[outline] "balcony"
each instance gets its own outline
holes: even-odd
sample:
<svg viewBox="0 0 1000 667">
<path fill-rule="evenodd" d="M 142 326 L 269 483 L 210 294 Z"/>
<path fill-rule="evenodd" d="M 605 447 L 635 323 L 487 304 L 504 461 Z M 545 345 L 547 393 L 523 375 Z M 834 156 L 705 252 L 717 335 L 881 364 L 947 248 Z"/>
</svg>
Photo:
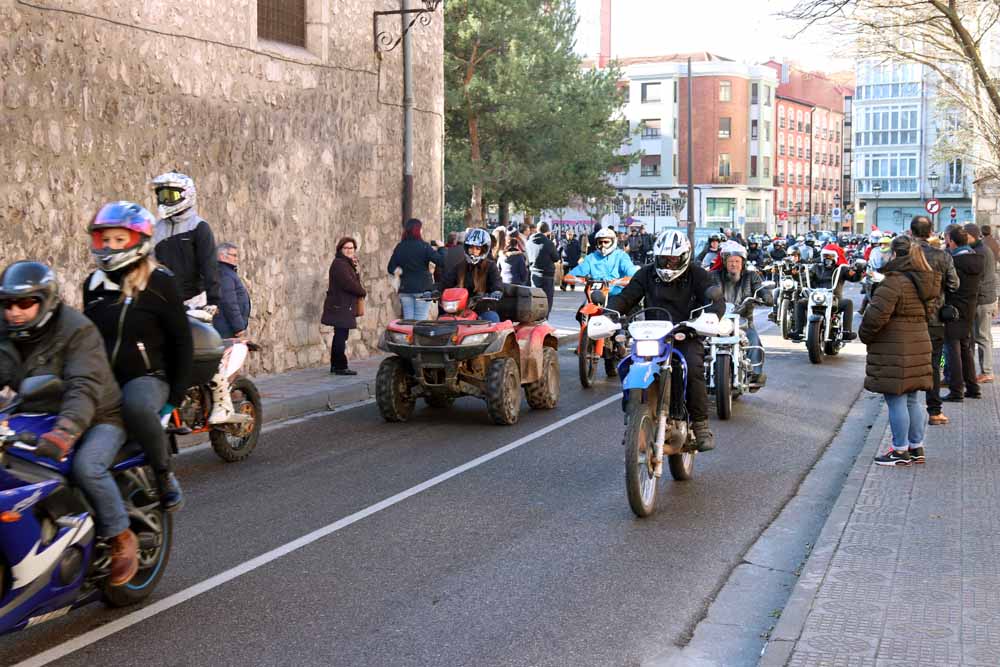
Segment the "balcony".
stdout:
<svg viewBox="0 0 1000 667">
<path fill-rule="evenodd" d="M 711 182 L 713 184 L 729 185 L 742 184 L 744 183 L 743 174 L 741 173 L 733 172 L 728 175 L 719 175 L 717 174 L 713 175 Z"/>
</svg>

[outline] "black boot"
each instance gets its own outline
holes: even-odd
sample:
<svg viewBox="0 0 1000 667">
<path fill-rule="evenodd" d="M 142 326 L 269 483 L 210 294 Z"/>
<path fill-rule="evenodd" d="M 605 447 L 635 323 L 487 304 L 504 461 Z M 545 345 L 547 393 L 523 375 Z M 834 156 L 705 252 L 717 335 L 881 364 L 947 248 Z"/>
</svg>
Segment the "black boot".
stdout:
<svg viewBox="0 0 1000 667">
<path fill-rule="evenodd" d="M 692 426 L 695 435 L 697 446 L 697 451 L 702 452 L 712 451 L 715 448 L 714 437 L 709 428 L 707 419 L 701 421 L 693 422 Z"/>
<path fill-rule="evenodd" d="M 157 482 L 160 498 L 160 504 L 163 509 L 168 512 L 175 512 L 183 508 L 184 500 L 182 491 L 176 476 L 171 472 L 157 474 Z"/>
</svg>

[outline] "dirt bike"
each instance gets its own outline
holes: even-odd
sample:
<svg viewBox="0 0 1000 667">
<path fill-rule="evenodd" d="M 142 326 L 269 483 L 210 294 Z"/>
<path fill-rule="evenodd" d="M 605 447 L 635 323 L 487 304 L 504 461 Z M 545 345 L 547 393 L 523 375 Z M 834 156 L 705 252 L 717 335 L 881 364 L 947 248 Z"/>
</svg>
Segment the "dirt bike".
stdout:
<svg viewBox="0 0 1000 667">
<path fill-rule="evenodd" d="M 253 381 L 240 373 L 250 352 L 255 352 L 261 349 L 256 343 L 241 339 L 223 339 L 210 323 L 212 317 L 203 311 L 191 310 L 188 314 L 194 345 L 194 360 L 192 374 L 192 385 L 185 394 L 183 401 L 166 420 L 168 433 L 175 452 L 177 436 L 208 433 L 212 448 L 219 457 L 227 462 L 239 462 L 249 457 L 257 445 L 263 421 L 262 403 L 259 391 Z M 220 369 L 229 382 L 231 399 L 235 413 L 227 423 L 213 425 L 208 422 L 213 406 L 212 378 Z"/>
<path fill-rule="evenodd" d="M 627 340 L 618 341 L 613 339 L 606 344 L 605 340 L 592 340 L 585 334 L 589 317 L 599 314 L 606 303 L 612 287 L 625 287 L 632 278 L 626 277 L 610 280 L 595 279 L 588 276 L 581 277 L 568 275 L 563 278 L 563 283 L 584 285 L 584 293 L 587 300 L 580 310 L 580 329 L 577 349 L 579 378 L 583 388 L 590 388 L 595 382 L 599 360 L 604 359 L 605 373 L 609 378 L 617 376 L 617 364 L 627 355 Z"/>
<path fill-rule="evenodd" d="M 381 362 L 376 379 L 376 401 L 382 417 L 388 422 L 405 422 L 410 418 L 417 398 L 422 398 L 433 408 L 449 407 L 458 396 L 474 396 L 485 400 L 491 421 L 501 425 L 511 425 L 519 420 L 522 386 L 529 406 L 535 409 L 553 409 L 558 402 L 560 387 L 557 340 L 554 329 L 545 321 L 548 308 L 547 298 L 541 289 L 505 284 L 501 296 L 491 295 L 470 298 L 465 288 L 447 288 L 439 297 L 432 295 L 425 298 L 439 301 L 440 318 L 436 320 L 395 320 L 390 322 L 379 343 L 379 349 L 393 354 Z M 482 301 L 495 301 L 500 322 L 481 320 L 473 308 Z"/>
</svg>

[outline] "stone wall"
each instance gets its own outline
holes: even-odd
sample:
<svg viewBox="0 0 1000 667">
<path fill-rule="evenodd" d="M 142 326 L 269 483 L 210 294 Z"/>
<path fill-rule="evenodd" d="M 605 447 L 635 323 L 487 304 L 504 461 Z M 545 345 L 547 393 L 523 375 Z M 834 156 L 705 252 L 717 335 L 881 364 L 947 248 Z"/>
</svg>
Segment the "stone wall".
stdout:
<svg viewBox="0 0 1000 667">
<path fill-rule="evenodd" d="M 91 267 L 85 225 L 103 201 L 132 198 L 155 210 L 148 180 L 172 168 L 193 176 L 198 187 L 199 213 L 212 224 L 217 240 L 239 244 L 242 271 L 255 305 L 251 331 L 265 347 L 251 370 L 269 372 L 326 363 L 330 332 L 318 324 L 336 240 L 347 234 L 358 238 L 363 279 L 369 293 L 366 317 L 350 339 L 349 354 L 354 358 L 372 353 L 379 333 L 395 310 L 394 282 L 384 270 L 400 229 L 402 165 L 401 47 L 378 58 L 372 50 L 372 10 L 400 8 L 399 0 L 308 0 L 308 50 L 256 39 L 256 2 L 245 0 L 175 0 L 169 3 L 134 0 L 0 0 L 0 199 L 0 263 L 31 257 L 49 262 L 61 277 L 64 299 L 78 306 L 81 282 Z M 426 221 L 427 237 L 440 236 L 443 121 L 442 20 L 440 9 L 429 26 L 414 26 L 416 215 Z M 398 19 L 385 19 L 387 27 L 398 27 Z"/>
</svg>

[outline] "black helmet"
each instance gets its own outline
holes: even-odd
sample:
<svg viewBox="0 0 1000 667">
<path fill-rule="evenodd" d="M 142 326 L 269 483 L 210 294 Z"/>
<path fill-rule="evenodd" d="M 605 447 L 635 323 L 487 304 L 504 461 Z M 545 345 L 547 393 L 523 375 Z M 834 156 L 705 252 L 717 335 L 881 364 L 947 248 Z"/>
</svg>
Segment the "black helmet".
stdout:
<svg viewBox="0 0 1000 667">
<path fill-rule="evenodd" d="M 54 271 L 44 264 L 32 261 L 18 261 L 8 266 L 0 276 L 0 302 L 6 308 L 8 302 L 23 299 L 36 299 L 39 303 L 38 313 L 33 319 L 21 325 L 6 324 L 7 336 L 16 341 L 30 341 L 40 337 L 50 322 L 60 302 L 58 285 Z"/>
</svg>

